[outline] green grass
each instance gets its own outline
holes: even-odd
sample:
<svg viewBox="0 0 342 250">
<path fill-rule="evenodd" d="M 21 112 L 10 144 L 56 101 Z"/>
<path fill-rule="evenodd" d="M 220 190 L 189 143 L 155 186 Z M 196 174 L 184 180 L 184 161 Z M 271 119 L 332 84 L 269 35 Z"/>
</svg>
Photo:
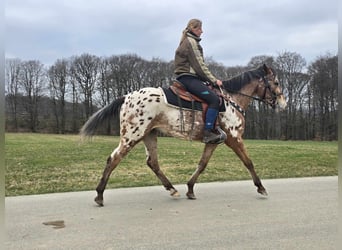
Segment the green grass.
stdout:
<svg viewBox="0 0 342 250">
<path fill-rule="evenodd" d="M 100 178 L 108 156 L 118 144 L 119 138 L 110 136 L 96 136 L 91 141 L 81 142 L 79 135 L 66 135 L 7 133 L 5 137 L 6 166 L 5 187 L 7 196 L 88 190 L 94 190 Z M 245 144 L 260 179 L 317 176 L 330 176 L 338 174 L 337 165 L 337 142 L 289 141 L 246 140 Z M 173 138 L 158 138 L 159 161 L 162 169 L 169 178 L 173 184 L 186 183 L 196 168 L 203 149 L 203 143 L 184 141 Z M 135 147 L 114 171 L 108 183 L 107 188 L 155 185 L 161 185 L 159 180 L 145 164 L 145 151 L 142 143 Z M 205 172 L 201 175 L 198 181 L 204 182 L 252 179 L 242 163 L 232 151 L 224 145 L 220 145 L 214 153 Z"/>
</svg>

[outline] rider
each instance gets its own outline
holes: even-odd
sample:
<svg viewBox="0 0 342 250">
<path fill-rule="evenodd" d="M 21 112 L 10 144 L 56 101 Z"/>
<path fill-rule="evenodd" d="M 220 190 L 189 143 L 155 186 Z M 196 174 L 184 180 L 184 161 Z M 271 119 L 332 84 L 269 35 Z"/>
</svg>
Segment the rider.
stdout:
<svg viewBox="0 0 342 250">
<path fill-rule="evenodd" d="M 207 82 L 220 86 L 222 85 L 222 81 L 216 78 L 209 70 L 204 61 L 203 50 L 200 44 L 202 31 L 202 22 L 197 19 L 191 19 L 183 32 L 179 46 L 176 51 L 174 60 L 175 68 L 174 72 L 177 76 L 177 80 L 182 83 L 189 92 L 204 100 L 208 105 L 208 109 L 206 113 L 205 120 L 203 138 L 203 143 L 222 143 L 221 135 L 218 131 L 214 129 L 216 120 L 219 110 L 219 105 L 220 101 L 218 96 L 204 83 Z"/>
</svg>

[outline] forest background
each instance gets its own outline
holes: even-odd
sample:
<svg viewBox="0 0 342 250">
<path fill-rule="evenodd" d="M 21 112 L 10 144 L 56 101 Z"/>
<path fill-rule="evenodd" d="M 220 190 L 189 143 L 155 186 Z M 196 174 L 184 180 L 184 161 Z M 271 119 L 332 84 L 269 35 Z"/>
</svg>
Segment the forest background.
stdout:
<svg viewBox="0 0 342 250">
<path fill-rule="evenodd" d="M 5 131 L 10 132 L 31 132 L 65 134 L 76 134 L 85 121 L 97 110 L 121 96 L 144 87 L 168 87 L 174 78 L 173 71 L 173 61 L 168 62 L 157 58 L 146 60 L 135 54 L 112 55 L 105 58 L 85 53 L 67 58 L 57 59 L 53 65 L 45 65 L 38 60 L 22 60 L 18 58 L 6 58 L 5 64 L 5 112 L 6 116 Z M 315 140 L 337 140 L 337 110 L 338 62 L 337 55 L 326 54 L 317 57 L 315 61 L 308 63 L 299 53 L 286 51 L 274 56 L 263 55 L 252 57 L 247 65 L 229 67 L 216 62 L 213 58 L 206 58 L 206 62 L 210 70 L 220 79 L 225 80 L 243 72 L 259 66 L 265 63 L 275 69 L 287 100 L 288 105 L 285 111 L 278 112 L 257 101 L 253 101 L 246 113 L 246 128 L 244 138 L 251 139 Z M 118 134 L 118 128 L 113 125 L 100 129 L 101 134 Z"/>
</svg>

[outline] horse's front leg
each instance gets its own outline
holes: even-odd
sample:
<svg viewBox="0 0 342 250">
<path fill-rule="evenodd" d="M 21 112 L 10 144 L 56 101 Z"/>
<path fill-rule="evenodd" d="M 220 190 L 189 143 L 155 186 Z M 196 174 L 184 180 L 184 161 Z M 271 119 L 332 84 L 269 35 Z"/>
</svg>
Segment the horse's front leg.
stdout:
<svg viewBox="0 0 342 250">
<path fill-rule="evenodd" d="M 195 184 L 199 176 L 205 169 L 214 151 L 218 145 L 219 144 L 206 144 L 200 161 L 196 170 L 191 177 L 187 184 L 188 188 L 187 197 L 190 199 L 196 199 L 196 198 L 193 191 L 194 184 Z"/>
<path fill-rule="evenodd" d="M 243 142 L 242 138 L 234 138 L 230 136 L 225 142 L 227 146 L 231 148 L 234 151 L 244 164 L 250 173 L 252 177 L 254 184 L 257 188 L 257 192 L 263 195 L 267 196 L 267 194 L 266 190 L 262 184 L 260 179 L 256 173 L 254 167 L 253 163 L 249 157 L 246 149 Z"/>
</svg>

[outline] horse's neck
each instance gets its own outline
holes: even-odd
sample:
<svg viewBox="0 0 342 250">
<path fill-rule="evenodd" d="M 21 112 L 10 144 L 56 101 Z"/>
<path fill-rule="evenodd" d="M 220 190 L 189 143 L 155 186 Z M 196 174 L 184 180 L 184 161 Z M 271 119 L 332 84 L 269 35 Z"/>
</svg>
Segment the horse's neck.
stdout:
<svg viewBox="0 0 342 250">
<path fill-rule="evenodd" d="M 252 102 L 253 98 L 252 98 L 256 93 L 257 84 L 256 82 L 252 82 L 244 87 L 240 90 L 239 93 L 234 94 L 231 94 L 232 98 L 243 110 L 247 110 L 248 107 L 251 102 Z"/>
</svg>

